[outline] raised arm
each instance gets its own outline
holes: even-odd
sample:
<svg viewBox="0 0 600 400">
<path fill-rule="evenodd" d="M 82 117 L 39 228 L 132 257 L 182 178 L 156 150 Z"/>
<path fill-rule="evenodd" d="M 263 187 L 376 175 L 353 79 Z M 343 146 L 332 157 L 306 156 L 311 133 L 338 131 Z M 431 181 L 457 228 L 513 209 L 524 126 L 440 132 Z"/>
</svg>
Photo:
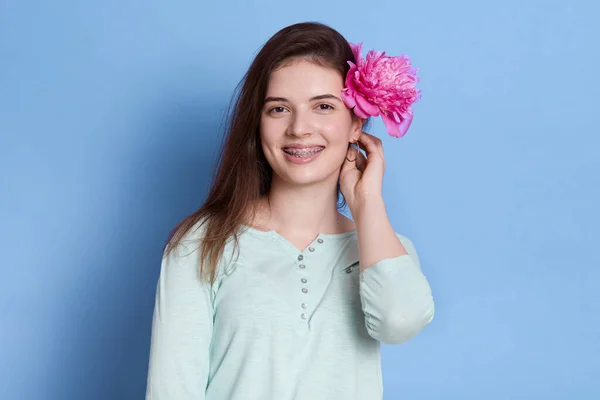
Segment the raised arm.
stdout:
<svg viewBox="0 0 600 400">
<path fill-rule="evenodd" d="M 366 152 L 366 158 L 354 149 L 350 149 L 341 170 L 340 181 L 342 191 L 353 216 L 357 228 L 359 259 L 361 267 L 360 292 L 366 327 L 372 337 L 384 343 L 399 343 L 410 339 L 423 329 L 434 317 L 434 304 L 430 287 L 420 268 L 419 259 L 411 241 L 395 232 L 387 216 L 385 204 L 382 197 L 382 184 L 385 165 L 382 143 L 380 139 L 364 132 L 360 135 L 358 143 Z"/>
</svg>

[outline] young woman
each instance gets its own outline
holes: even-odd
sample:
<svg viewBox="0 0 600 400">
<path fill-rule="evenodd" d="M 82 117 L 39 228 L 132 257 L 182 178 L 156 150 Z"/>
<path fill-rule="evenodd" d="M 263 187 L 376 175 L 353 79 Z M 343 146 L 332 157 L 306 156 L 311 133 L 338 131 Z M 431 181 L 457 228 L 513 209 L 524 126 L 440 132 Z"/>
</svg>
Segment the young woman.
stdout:
<svg viewBox="0 0 600 400">
<path fill-rule="evenodd" d="M 381 140 L 362 131 L 366 115 L 347 106 L 344 98 L 345 79 L 351 66 L 357 61 L 352 47 L 338 32 L 322 24 L 304 23 L 284 28 L 270 39 L 256 57 L 246 75 L 232 111 L 228 133 L 214 182 L 204 205 L 176 227 L 164 252 L 154 312 L 147 392 L 147 400 L 268 400 L 381 399 L 383 390 L 380 357 L 380 343 L 400 343 L 416 335 L 433 319 L 434 309 L 430 288 L 420 268 L 418 256 L 410 240 L 394 231 L 388 219 L 382 195 L 382 182 L 385 164 Z M 354 220 L 348 219 L 338 211 L 346 202 Z M 366 152 L 366 157 L 351 144 L 355 143 Z"/>
</svg>

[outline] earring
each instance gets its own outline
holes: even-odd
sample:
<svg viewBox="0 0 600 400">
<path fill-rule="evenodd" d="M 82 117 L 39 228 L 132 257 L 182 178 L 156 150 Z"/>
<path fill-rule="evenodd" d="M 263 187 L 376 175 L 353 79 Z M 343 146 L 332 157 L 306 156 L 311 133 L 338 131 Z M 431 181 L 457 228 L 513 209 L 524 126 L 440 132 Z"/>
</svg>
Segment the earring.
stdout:
<svg viewBox="0 0 600 400">
<path fill-rule="evenodd" d="M 356 158 L 352 160 L 348 159 L 347 155 L 346 157 L 345 157 L 347 161 L 351 162 L 355 162 L 356 160 Z M 356 145 L 357 143 L 356 139 L 355 141 L 351 141 L 350 143 L 351 147 L 352 145 Z M 357 154 L 358 156 L 358 151 Z"/>
</svg>

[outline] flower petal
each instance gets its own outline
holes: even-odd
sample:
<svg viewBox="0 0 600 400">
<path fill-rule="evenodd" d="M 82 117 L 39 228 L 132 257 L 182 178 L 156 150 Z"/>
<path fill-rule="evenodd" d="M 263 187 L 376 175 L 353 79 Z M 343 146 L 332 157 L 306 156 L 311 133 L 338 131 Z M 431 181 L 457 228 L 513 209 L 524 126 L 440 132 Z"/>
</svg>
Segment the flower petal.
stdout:
<svg viewBox="0 0 600 400">
<path fill-rule="evenodd" d="M 383 121 L 389 134 L 394 137 L 403 137 L 406 133 L 410 126 L 412 122 L 414 114 L 411 107 L 407 111 L 408 117 L 404 119 L 399 123 L 392 117 L 386 115 L 382 115 Z"/>
<path fill-rule="evenodd" d="M 369 117 L 369 113 L 368 115 L 364 110 L 362 110 L 357 101 L 356 105 L 353 110 L 354 112 L 359 118 L 366 119 Z"/>
<path fill-rule="evenodd" d="M 379 107 L 375 104 L 370 102 L 361 95 L 359 94 L 360 95 L 356 95 L 356 101 L 359 107 L 363 110 L 368 114 L 372 116 L 377 116 L 380 114 Z"/>
<path fill-rule="evenodd" d="M 351 48 L 354 55 L 355 59 L 357 65 L 360 64 L 361 55 L 362 49 L 362 42 L 357 44 L 351 43 L 349 41 L 349 44 Z"/>
<path fill-rule="evenodd" d="M 385 125 L 387 131 L 389 135 L 394 137 L 398 137 L 398 138 L 402 136 L 398 128 L 399 124 L 396 123 L 394 119 L 382 114 L 382 119 Z"/>
<path fill-rule="evenodd" d="M 353 92 L 347 88 L 345 88 L 342 92 L 342 99 L 347 107 L 351 109 L 355 107 L 356 103 Z"/>
<path fill-rule="evenodd" d="M 398 129 L 400 133 L 400 137 L 404 136 L 405 132 L 406 133 L 410 126 L 413 120 L 414 114 L 412 108 L 413 107 L 409 107 L 406 112 L 408 115 L 407 117 L 403 119 L 400 123 L 398 127 Z"/>
</svg>

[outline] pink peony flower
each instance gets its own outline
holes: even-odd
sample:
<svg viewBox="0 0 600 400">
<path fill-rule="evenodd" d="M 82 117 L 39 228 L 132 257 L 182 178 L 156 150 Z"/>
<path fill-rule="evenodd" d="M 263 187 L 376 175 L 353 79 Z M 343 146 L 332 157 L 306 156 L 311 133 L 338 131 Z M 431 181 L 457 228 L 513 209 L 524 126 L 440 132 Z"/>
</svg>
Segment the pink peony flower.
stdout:
<svg viewBox="0 0 600 400">
<path fill-rule="evenodd" d="M 351 108 L 358 117 L 363 118 L 381 115 L 387 131 L 392 137 L 402 137 L 408 129 L 413 119 L 413 111 L 411 105 L 421 99 L 421 91 L 415 87 L 419 80 L 416 74 L 418 69 L 411 68 L 409 57 L 405 55 L 399 56 L 386 56 L 384 52 L 369 51 L 365 59 L 361 58 L 362 43 L 357 45 L 350 43 L 357 63 L 349 61 L 350 69 L 346 77 L 342 97 L 347 107 Z"/>
</svg>

